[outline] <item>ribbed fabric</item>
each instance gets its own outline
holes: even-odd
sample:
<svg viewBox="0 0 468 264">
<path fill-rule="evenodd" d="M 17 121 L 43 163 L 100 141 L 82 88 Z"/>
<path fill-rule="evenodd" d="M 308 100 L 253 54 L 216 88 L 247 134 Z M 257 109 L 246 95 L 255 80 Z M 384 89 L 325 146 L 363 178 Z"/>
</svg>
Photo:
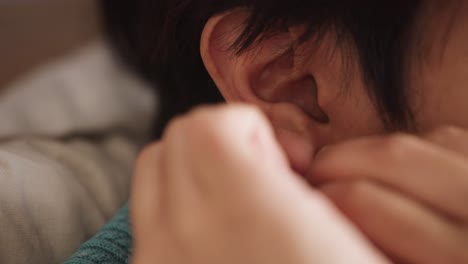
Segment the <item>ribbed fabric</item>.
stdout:
<svg viewBox="0 0 468 264">
<path fill-rule="evenodd" d="M 128 206 L 124 206 L 118 213 L 110 223 L 106 225 L 103 229 L 90 240 L 81 246 L 79 249 L 65 264 L 120 264 L 129 263 L 129 258 L 131 254 L 131 247 L 132 241 L 128 211 Z"/>
<path fill-rule="evenodd" d="M 0 264 L 59 264 L 67 260 L 75 250 L 103 227 L 128 199 L 134 161 L 151 132 L 151 124 L 158 108 L 157 99 L 150 88 L 129 72 L 114 55 L 103 39 L 96 41 L 65 56 L 39 66 L 0 90 Z M 47 1 L 29 1 L 41 3 Z"/>
</svg>

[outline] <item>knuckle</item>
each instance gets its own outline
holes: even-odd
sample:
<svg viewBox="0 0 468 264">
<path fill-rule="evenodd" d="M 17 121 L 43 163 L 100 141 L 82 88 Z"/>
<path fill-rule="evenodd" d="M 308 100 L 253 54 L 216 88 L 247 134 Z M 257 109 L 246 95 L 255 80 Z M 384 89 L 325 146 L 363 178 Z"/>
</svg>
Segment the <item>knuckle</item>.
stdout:
<svg viewBox="0 0 468 264">
<path fill-rule="evenodd" d="M 427 136 L 430 139 L 438 140 L 457 139 L 461 137 L 461 136 L 465 134 L 464 130 L 458 127 L 454 126 L 446 125 L 448 126 L 442 126 L 435 129 L 428 133 Z"/>
<path fill-rule="evenodd" d="M 209 123 L 214 124 L 219 123 L 228 125 L 230 123 L 236 123 L 241 120 L 243 121 L 250 120 L 255 120 L 257 121 L 263 118 L 262 113 L 256 107 L 244 104 L 235 104 L 233 105 L 225 105 L 214 107 L 202 107 L 194 111 L 193 114 L 196 120 L 209 121 Z"/>
<path fill-rule="evenodd" d="M 146 182 L 149 176 L 153 177 L 155 175 L 160 175 L 157 173 L 152 173 L 160 163 L 162 147 L 161 143 L 153 143 L 143 148 L 137 156 L 135 160 L 134 165 L 132 176 L 132 180 L 133 188 L 140 188 L 135 186 L 140 186 Z"/>
<path fill-rule="evenodd" d="M 174 118 L 168 125 L 163 135 L 163 141 L 169 143 L 178 140 L 183 140 L 187 149 L 203 150 L 206 155 L 210 153 L 215 154 L 225 150 L 227 146 L 238 143 L 247 135 L 260 125 L 267 124 L 266 119 L 261 112 L 256 107 L 240 104 L 236 105 L 202 106 L 198 106 L 186 115 Z"/>
<path fill-rule="evenodd" d="M 422 143 L 422 141 L 415 136 L 408 134 L 399 133 L 397 134 L 391 135 L 384 138 L 381 146 L 382 153 L 385 153 L 386 158 L 390 158 L 398 160 L 403 159 L 407 157 L 413 153 L 419 148 Z"/>
<path fill-rule="evenodd" d="M 214 111 L 220 107 L 221 106 L 202 105 L 201 105 L 194 107 L 188 114 L 188 116 L 191 118 L 199 118 L 204 119 L 202 118 L 210 117 Z"/>
<path fill-rule="evenodd" d="M 350 212 L 361 211 L 368 207 L 369 207 L 369 200 L 367 196 L 368 191 L 371 186 L 368 182 L 361 180 L 352 181 L 342 185 L 339 189 L 339 193 L 335 193 L 333 198 L 334 202 L 338 204 L 343 210 Z"/>
<path fill-rule="evenodd" d="M 186 128 L 188 132 L 186 137 L 188 142 L 193 143 L 199 143 L 203 145 L 216 139 L 220 136 L 220 127 L 222 126 L 219 119 L 214 111 L 208 111 L 211 109 L 205 108 L 201 109 L 197 109 L 195 112 L 191 113 L 188 119 L 188 123 Z"/>
<path fill-rule="evenodd" d="M 343 198 L 347 200 L 349 204 L 353 206 L 354 208 L 358 208 L 367 207 L 366 199 L 363 198 L 366 197 L 367 190 L 369 189 L 369 183 L 368 183 L 364 181 L 356 181 L 351 183 L 350 182 L 347 193 Z"/>
<path fill-rule="evenodd" d="M 178 116 L 174 118 L 173 118 L 167 125 L 163 134 L 163 139 L 167 139 L 169 136 L 173 136 L 174 134 L 178 134 L 182 131 L 184 131 L 188 121 L 186 116 Z"/>
<path fill-rule="evenodd" d="M 138 168 L 142 166 L 145 166 L 148 162 L 152 163 L 159 152 L 161 148 L 161 144 L 160 142 L 156 142 L 148 145 L 143 148 L 137 156 L 135 162 L 135 167 Z"/>
<path fill-rule="evenodd" d="M 359 180 L 349 184 L 348 188 L 345 192 L 345 194 L 341 197 L 340 206 L 344 212 L 348 214 L 348 216 L 355 220 L 364 219 L 368 217 L 369 212 L 375 211 L 376 206 L 378 206 L 375 195 L 375 187 L 372 183 L 363 180 Z"/>
<path fill-rule="evenodd" d="M 191 135 L 193 140 L 210 140 L 210 142 L 215 142 L 219 140 L 224 141 L 227 137 L 231 137 L 235 133 L 237 134 L 245 129 L 249 129 L 260 122 L 264 122 L 262 113 L 256 108 L 248 105 L 235 105 L 231 106 L 205 107 L 197 109 L 191 114 L 192 118 L 190 120 Z"/>
</svg>

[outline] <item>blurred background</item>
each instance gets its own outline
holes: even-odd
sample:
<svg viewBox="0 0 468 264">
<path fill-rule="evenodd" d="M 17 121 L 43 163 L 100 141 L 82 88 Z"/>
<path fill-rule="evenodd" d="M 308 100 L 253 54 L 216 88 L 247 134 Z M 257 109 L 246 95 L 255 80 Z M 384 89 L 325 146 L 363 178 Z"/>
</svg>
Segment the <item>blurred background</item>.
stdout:
<svg viewBox="0 0 468 264">
<path fill-rule="evenodd" d="M 26 73 L 49 61 L 64 55 L 89 42 L 94 38 L 99 38 L 102 34 L 99 15 L 99 6 L 97 0 L 0 0 L 0 88 L 6 86 Z"/>
<path fill-rule="evenodd" d="M 140 148 L 151 137 L 158 104 L 154 91 L 120 58 L 103 29 L 100 8 L 105 2 L 114 8 L 115 0 L 0 0 L 0 205 L 0 263 L 62 263 L 84 242 L 96 233 L 128 199 L 131 173 L 134 160 Z M 135 3 L 131 0 L 122 0 L 126 4 Z"/>
</svg>

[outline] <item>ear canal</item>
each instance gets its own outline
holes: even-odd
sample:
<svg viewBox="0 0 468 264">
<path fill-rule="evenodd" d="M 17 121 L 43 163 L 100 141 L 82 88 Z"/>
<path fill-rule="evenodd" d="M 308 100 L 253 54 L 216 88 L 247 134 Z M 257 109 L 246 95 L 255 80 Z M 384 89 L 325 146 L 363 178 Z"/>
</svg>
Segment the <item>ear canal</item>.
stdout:
<svg viewBox="0 0 468 264">
<path fill-rule="evenodd" d="M 313 76 L 297 73 L 294 64 L 294 51 L 291 49 L 286 52 L 266 65 L 261 72 L 256 80 L 253 84 L 253 91 L 258 98 L 263 101 L 269 103 L 288 103 L 293 104 L 298 107 L 313 119 L 320 123 L 329 123 L 329 118 L 320 107 L 318 103 L 318 90 L 316 82 Z"/>
</svg>

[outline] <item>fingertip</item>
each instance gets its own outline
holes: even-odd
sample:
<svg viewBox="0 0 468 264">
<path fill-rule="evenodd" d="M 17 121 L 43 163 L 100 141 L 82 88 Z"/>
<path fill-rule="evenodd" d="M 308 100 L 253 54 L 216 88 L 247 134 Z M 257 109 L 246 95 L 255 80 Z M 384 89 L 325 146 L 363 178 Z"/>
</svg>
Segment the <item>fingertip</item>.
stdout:
<svg viewBox="0 0 468 264">
<path fill-rule="evenodd" d="M 340 165 L 334 156 L 323 153 L 319 155 L 321 157 L 316 156 L 311 165 L 308 169 L 305 175 L 306 179 L 314 186 L 320 186 L 325 183 L 333 179 L 329 177 L 334 174 L 333 173 Z"/>
<path fill-rule="evenodd" d="M 359 142 L 347 142 L 328 146 L 321 149 L 315 156 L 313 161 L 308 169 L 306 176 L 309 181 L 314 184 L 319 185 L 335 180 L 337 178 L 347 177 L 347 173 L 350 173 L 354 171 L 355 166 L 361 164 L 360 159 L 364 158 L 362 151 L 359 151 Z"/>
</svg>

